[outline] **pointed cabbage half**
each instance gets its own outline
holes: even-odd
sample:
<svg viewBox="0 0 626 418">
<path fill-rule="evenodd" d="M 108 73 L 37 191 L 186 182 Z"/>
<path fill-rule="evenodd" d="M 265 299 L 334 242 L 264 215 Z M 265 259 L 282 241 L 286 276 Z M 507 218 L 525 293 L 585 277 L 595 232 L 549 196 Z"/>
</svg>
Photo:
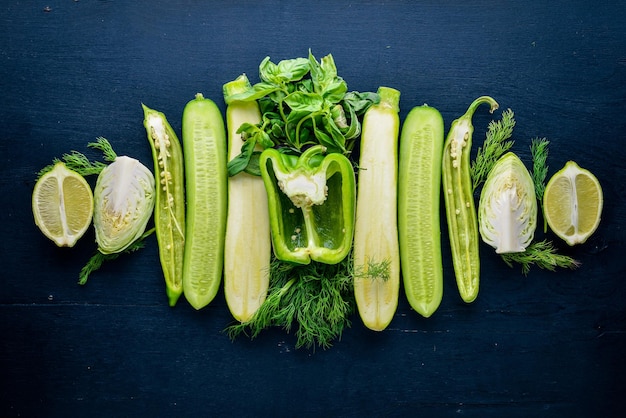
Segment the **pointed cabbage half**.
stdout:
<svg viewBox="0 0 626 418">
<path fill-rule="evenodd" d="M 137 160 L 126 156 L 119 156 L 99 174 L 94 191 L 94 224 L 97 243 L 100 251 L 105 254 L 115 253 L 123 251 L 142 235 L 153 212 L 155 201 L 155 180 L 151 171 Z"/>
<path fill-rule="evenodd" d="M 533 180 L 522 161 L 513 153 L 509 152 L 499 159 L 490 172 L 486 180 L 481 193 L 478 212 L 480 233 L 484 242 L 495 248 L 497 254 L 519 252 L 523 252 L 533 239 L 537 221 L 537 204 Z"/>
</svg>

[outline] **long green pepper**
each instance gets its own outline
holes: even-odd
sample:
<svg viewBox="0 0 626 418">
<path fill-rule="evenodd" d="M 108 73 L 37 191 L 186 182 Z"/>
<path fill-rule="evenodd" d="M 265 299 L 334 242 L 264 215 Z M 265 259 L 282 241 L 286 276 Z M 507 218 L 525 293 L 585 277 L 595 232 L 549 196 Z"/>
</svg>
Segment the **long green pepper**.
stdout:
<svg viewBox="0 0 626 418">
<path fill-rule="evenodd" d="M 153 156 L 157 186 L 154 219 L 160 259 L 166 284 L 166 290 L 170 306 L 174 306 L 182 293 L 183 261 L 185 237 L 185 210 L 184 165 L 182 147 L 178 138 L 163 113 L 153 110 L 142 104 L 144 112 L 144 125 L 146 129 Z"/>
<path fill-rule="evenodd" d="M 472 302 L 476 299 L 479 289 L 479 234 L 477 216 L 474 200 L 470 170 L 470 155 L 473 130 L 472 117 L 478 106 L 484 103 L 489 104 L 491 114 L 498 108 L 498 103 L 492 98 L 488 96 L 481 96 L 472 102 L 465 114 L 453 122 L 450 129 L 444 145 L 442 169 L 442 175 L 445 207 L 453 262 L 457 285 L 461 298 L 468 303 Z"/>
</svg>

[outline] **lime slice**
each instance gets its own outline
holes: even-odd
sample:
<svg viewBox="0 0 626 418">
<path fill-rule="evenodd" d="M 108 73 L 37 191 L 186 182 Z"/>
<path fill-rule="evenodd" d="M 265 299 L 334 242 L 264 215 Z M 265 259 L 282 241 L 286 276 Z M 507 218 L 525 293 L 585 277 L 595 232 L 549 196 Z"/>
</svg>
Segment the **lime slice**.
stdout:
<svg viewBox="0 0 626 418">
<path fill-rule="evenodd" d="M 589 171 L 580 167 L 574 161 L 568 161 L 562 169 L 553 175 L 546 186 L 543 199 L 544 215 L 548 224 L 553 232 L 571 246 L 577 244 L 584 243 L 593 233 L 599 225 L 603 203 L 602 189 L 596 177 Z"/>
<path fill-rule="evenodd" d="M 58 162 L 52 170 L 41 176 L 35 185 L 32 197 L 32 206 L 35 223 L 39 227 L 43 234 L 52 240 L 60 247 L 72 247 L 85 232 L 91 223 L 93 212 L 93 195 L 90 186 L 80 174 L 67 168 L 63 162 Z"/>
</svg>

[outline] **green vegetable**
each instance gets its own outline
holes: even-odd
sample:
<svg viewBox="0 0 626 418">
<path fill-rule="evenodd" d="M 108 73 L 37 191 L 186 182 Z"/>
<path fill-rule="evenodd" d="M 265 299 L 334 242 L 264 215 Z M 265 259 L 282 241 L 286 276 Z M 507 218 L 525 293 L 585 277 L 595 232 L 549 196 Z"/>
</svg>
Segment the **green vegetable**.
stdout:
<svg viewBox="0 0 626 418">
<path fill-rule="evenodd" d="M 474 301 L 478 294 L 479 286 L 479 237 L 477 217 L 474 201 L 472 183 L 470 172 L 470 154 L 473 130 L 472 117 L 477 107 L 484 103 L 489 104 L 492 112 L 498 108 L 498 104 L 493 98 L 486 96 L 481 96 L 471 103 L 466 113 L 453 122 L 445 142 L 442 169 L 443 191 L 452 257 L 457 286 L 462 299 L 468 303 Z"/>
<path fill-rule="evenodd" d="M 182 132 L 185 174 L 186 207 L 185 224 L 185 242 L 183 268 L 183 291 L 186 299 L 196 309 L 201 309 L 213 301 L 221 283 L 224 255 L 224 246 L 227 210 L 227 168 L 226 137 L 224 125 L 220 110 L 213 101 L 198 93 L 193 100 L 189 101 L 184 109 L 182 121 Z"/>
<path fill-rule="evenodd" d="M 242 322 L 249 321 L 265 300 L 269 285 L 269 269 L 272 251 L 267 193 L 261 177 L 242 172 L 234 176 L 228 178 L 228 209 L 224 256 L 224 294 L 229 309 L 233 317 Z M 261 118 L 259 107 L 255 101 L 247 101 L 232 100 L 227 103 L 226 116 L 228 132 L 228 151 L 230 161 L 238 155 L 243 144 L 242 136 L 236 132 L 243 123 L 258 123 Z M 224 96 L 229 97 L 240 91 L 245 91 L 250 85 L 246 76 L 242 75 L 235 80 L 223 85 Z M 245 262 L 242 262 L 241 254 L 245 254 Z"/>
<path fill-rule="evenodd" d="M 514 144 L 510 139 L 515 123 L 512 110 L 503 112 L 501 121 L 490 121 L 483 146 L 479 148 L 476 158 L 471 167 L 474 188 L 478 188 L 484 181 L 487 175 L 501 156 Z M 522 274 L 527 274 L 532 265 L 552 271 L 557 267 L 574 269 L 579 266 L 579 262 L 568 256 L 559 254 L 556 249 L 550 241 L 543 240 L 539 242 L 531 242 L 523 252 L 503 253 L 499 255 L 507 265 L 511 266 L 515 263 L 522 265 Z M 545 181 L 547 170 L 548 141 L 544 138 L 541 139 L 533 139 L 531 143 L 531 152 L 533 159 L 533 169 L 531 175 L 533 181 L 536 198 L 541 202 L 545 188 Z"/>
<path fill-rule="evenodd" d="M 363 131 L 360 148 L 356 218 L 354 244 L 354 290 L 358 311 L 365 326 L 372 330 L 381 331 L 387 327 L 393 318 L 398 304 L 400 277 L 400 259 L 398 239 L 397 211 L 398 141 L 400 123 L 398 114 L 400 91 L 387 87 L 380 87 L 378 91 L 380 98 L 380 103 L 369 108 L 363 120 Z"/>
<path fill-rule="evenodd" d="M 484 185 L 480 197 L 478 214 L 480 234 L 484 242 L 495 248 L 497 254 L 524 252 L 533 240 L 537 222 L 537 203 L 533 181 L 528 171 L 521 160 L 513 152 L 509 152 L 498 160 L 490 172 Z"/>
<path fill-rule="evenodd" d="M 154 220 L 161 264 L 166 284 L 166 293 L 171 307 L 175 305 L 183 290 L 183 261 L 185 242 L 185 199 L 184 176 L 184 163 L 181 144 L 163 113 L 153 110 L 142 104 L 144 112 L 144 122 L 153 157 L 155 176 L 157 180 Z"/>
<path fill-rule="evenodd" d="M 269 268 L 270 282 L 267 298 L 249 320 L 229 326 L 226 330 L 232 340 L 242 333 L 249 333 L 251 338 L 257 337 L 263 330 L 273 327 L 280 327 L 290 333 L 295 327 L 296 348 L 304 347 L 310 349 L 316 346 L 327 348 L 331 346 L 333 341 L 340 338 L 344 329 L 350 326 L 350 317 L 355 309 L 352 282 L 351 257 L 349 256 L 337 264 L 312 263 L 305 265 L 286 263 L 274 258 Z"/>
<path fill-rule="evenodd" d="M 258 124 L 244 123 L 237 132 L 243 135 L 245 140 L 239 155 L 228 162 L 228 170 L 230 177 L 242 171 L 260 176 L 256 162 L 259 156 L 256 147 L 267 148 L 286 148 L 298 153 L 314 145 L 323 145 L 329 153 L 349 154 L 361 132 L 360 118 L 370 105 L 378 101 L 378 96 L 373 93 L 348 92 L 347 84 L 338 74 L 332 55 L 327 55 L 318 62 L 310 51 L 308 58 L 298 58 L 281 61 L 275 65 L 267 56 L 259 66 L 260 82 L 243 90 L 225 96 L 226 102 L 235 101 L 258 101 L 263 118 Z"/>
<path fill-rule="evenodd" d="M 116 253 L 124 250 L 143 234 L 149 221 L 152 216 L 154 207 L 155 181 L 151 171 L 136 159 L 121 155 L 101 171 L 98 177 L 94 191 L 94 215 L 93 219 L 97 244 L 100 251 L 105 254 Z"/>
<path fill-rule="evenodd" d="M 442 116 L 437 109 L 424 105 L 412 108 L 404 121 L 400 141 L 398 191 L 398 222 L 401 266 L 405 294 L 412 308 L 425 317 L 431 316 L 437 309 L 442 299 L 443 291 L 443 275 L 441 246 L 440 203 L 441 169 L 444 138 L 444 125 Z"/>
<path fill-rule="evenodd" d="M 311 260 L 329 264 L 336 264 L 345 258 L 351 249 L 354 227 L 355 205 L 356 194 L 354 170 L 350 161 L 343 154 L 334 153 L 322 155 L 325 150 L 324 146 L 318 145 L 308 149 L 299 156 L 283 153 L 273 148 L 267 149 L 261 154 L 260 165 L 262 176 L 268 196 L 269 211 L 272 240 L 275 256 L 281 260 L 307 265 Z"/>
</svg>

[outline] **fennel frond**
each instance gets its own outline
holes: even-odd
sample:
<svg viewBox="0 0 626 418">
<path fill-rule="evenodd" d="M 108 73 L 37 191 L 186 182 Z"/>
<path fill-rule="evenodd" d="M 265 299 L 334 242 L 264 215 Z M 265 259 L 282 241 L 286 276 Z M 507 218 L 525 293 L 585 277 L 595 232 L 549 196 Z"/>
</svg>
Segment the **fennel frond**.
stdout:
<svg viewBox="0 0 626 418">
<path fill-rule="evenodd" d="M 513 146 L 514 141 L 510 140 L 515 124 L 514 113 L 510 108 L 502 113 L 501 121 L 492 121 L 489 123 L 485 141 L 482 146 L 478 148 L 476 156 L 470 167 L 473 191 L 475 191 L 485 180 L 498 159 L 508 151 Z"/>
</svg>

